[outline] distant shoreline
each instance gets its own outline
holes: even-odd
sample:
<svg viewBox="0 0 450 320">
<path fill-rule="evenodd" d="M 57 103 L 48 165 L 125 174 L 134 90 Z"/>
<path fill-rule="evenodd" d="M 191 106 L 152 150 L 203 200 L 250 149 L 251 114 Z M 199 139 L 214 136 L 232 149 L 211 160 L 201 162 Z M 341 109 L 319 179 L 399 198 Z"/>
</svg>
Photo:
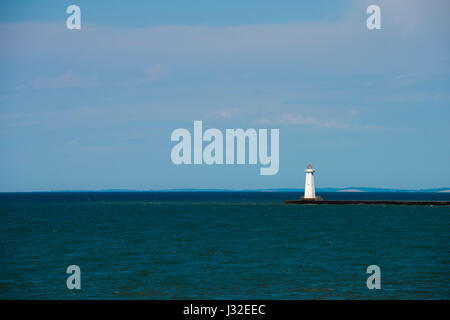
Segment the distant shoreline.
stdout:
<svg viewBox="0 0 450 320">
<path fill-rule="evenodd" d="M 229 193 L 262 192 L 268 192 L 303 193 L 304 189 L 283 188 L 265 189 L 229 190 L 231 189 L 193 189 L 186 188 L 182 189 L 172 189 L 150 190 L 139 190 L 117 189 L 95 190 L 79 190 L 33 191 L 2 191 L 0 194 L 25 193 L 166 193 L 175 192 L 198 193 L 204 192 Z M 316 189 L 316 193 L 450 193 L 450 188 L 420 189 L 411 190 L 403 189 L 393 189 L 371 188 L 356 188 L 353 187 L 349 188 L 320 188 Z"/>
</svg>

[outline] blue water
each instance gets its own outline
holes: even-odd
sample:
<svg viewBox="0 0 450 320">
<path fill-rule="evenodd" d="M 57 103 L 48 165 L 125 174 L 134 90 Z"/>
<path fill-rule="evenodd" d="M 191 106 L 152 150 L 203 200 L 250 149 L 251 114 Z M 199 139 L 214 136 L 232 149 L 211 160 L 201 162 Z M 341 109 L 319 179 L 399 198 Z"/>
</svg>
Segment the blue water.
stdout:
<svg viewBox="0 0 450 320">
<path fill-rule="evenodd" d="M 0 281 L 0 298 L 51 299 L 326 299 L 450 299 L 450 250 L 449 243 L 450 207 L 427 206 L 359 205 L 284 205 L 282 200 L 299 198 L 299 193 L 257 192 L 253 193 L 221 192 L 177 193 L 52 193 L 0 194 L 1 258 Z M 450 200 L 450 194 L 438 193 L 321 193 L 323 199 L 363 199 Z M 374 264 L 381 268 L 381 290 L 368 290 L 366 286 L 366 267 Z M 66 267 L 73 264 L 81 268 L 81 290 L 68 290 L 66 286 Z"/>
</svg>

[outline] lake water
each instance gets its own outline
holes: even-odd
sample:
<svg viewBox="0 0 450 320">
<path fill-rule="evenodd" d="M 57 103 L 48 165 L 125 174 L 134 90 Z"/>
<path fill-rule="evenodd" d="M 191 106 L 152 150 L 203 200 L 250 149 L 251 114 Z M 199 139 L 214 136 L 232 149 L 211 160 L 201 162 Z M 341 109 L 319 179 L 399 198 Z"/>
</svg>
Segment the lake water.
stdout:
<svg viewBox="0 0 450 320">
<path fill-rule="evenodd" d="M 450 248 L 449 244 L 450 206 L 339 205 L 284 205 L 283 200 L 299 198 L 299 193 L 266 192 L 115 192 L 111 193 L 56 193 L 0 194 L 1 257 L 0 298 L 51 299 L 423 299 L 450 298 Z M 318 193 L 325 199 L 450 200 L 450 194 L 440 193 Z M 378 265 L 381 269 L 381 290 L 368 290 L 366 284 L 368 265 Z M 81 290 L 68 290 L 66 269 L 70 264 L 81 267 Z"/>
</svg>

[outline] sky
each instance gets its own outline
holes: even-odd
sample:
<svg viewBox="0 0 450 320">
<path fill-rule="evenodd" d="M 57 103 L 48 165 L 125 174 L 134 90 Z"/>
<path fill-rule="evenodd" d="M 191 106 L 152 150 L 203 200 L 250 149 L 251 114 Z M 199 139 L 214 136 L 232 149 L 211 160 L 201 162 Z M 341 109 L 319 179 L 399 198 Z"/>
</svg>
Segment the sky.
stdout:
<svg viewBox="0 0 450 320">
<path fill-rule="evenodd" d="M 310 162 L 316 170 L 316 187 L 371 187 L 413 189 L 450 187 L 450 18 L 450 4 L 447 0 L 297 1 L 67 1 L 26 0 L 0 3 L 0 192 L 121 189 L 152 190 L 179 188 L 253 189 L 258 188 L 304 188 L 304 170 Z M 254 128 L 280 129 L 279 171 L 276 175 L 260 176 L 260 165 L 174 165 L 171 160 L 171 133 L 179 127 L 193 131 L 194 120 L 202 120 L 205 129 Z M 81 8 L 81 30 L 68 30 L 66 7 L 73 3 Z M 366 7 L 377 4 L 381 10 L 381 30 L 368 30 Z"/>
</svg>

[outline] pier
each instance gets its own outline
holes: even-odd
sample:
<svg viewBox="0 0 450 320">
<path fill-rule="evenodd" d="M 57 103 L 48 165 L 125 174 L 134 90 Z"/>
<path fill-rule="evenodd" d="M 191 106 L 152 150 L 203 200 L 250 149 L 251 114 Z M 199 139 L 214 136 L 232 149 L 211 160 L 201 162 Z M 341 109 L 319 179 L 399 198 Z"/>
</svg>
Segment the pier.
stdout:
<svg viewBox="0 0 450 320">
<path fill-rule="evenodd" d="M 323 204 L 334 205 L 412 205 L 435 206 L 445 206 L 450 205 L 450 201 L 429 201 L 407 200 L 324 200 L 320 197 L 315 195 L 315 191 L 314 174 L 316 170 L 309 164 L 304 171 L 306 175 L 305 180 L 305 187 L 304 196 L 297 200 L 285 200 L 284 203 L 287 204 L 310 204 L 319 205 Z"/>
<path fill-rule="evenodd" d="M 450 201 L 420 201 L 386 200 L 325 200 L 303 199 L 297 200 L 285 200 L 284 203 L 287 204 L 311 204 L 318 205 L 322 204 L 337 205 L 418 205 L 439 206 L 443 206 L 450 205 Z"/>
</svg>

